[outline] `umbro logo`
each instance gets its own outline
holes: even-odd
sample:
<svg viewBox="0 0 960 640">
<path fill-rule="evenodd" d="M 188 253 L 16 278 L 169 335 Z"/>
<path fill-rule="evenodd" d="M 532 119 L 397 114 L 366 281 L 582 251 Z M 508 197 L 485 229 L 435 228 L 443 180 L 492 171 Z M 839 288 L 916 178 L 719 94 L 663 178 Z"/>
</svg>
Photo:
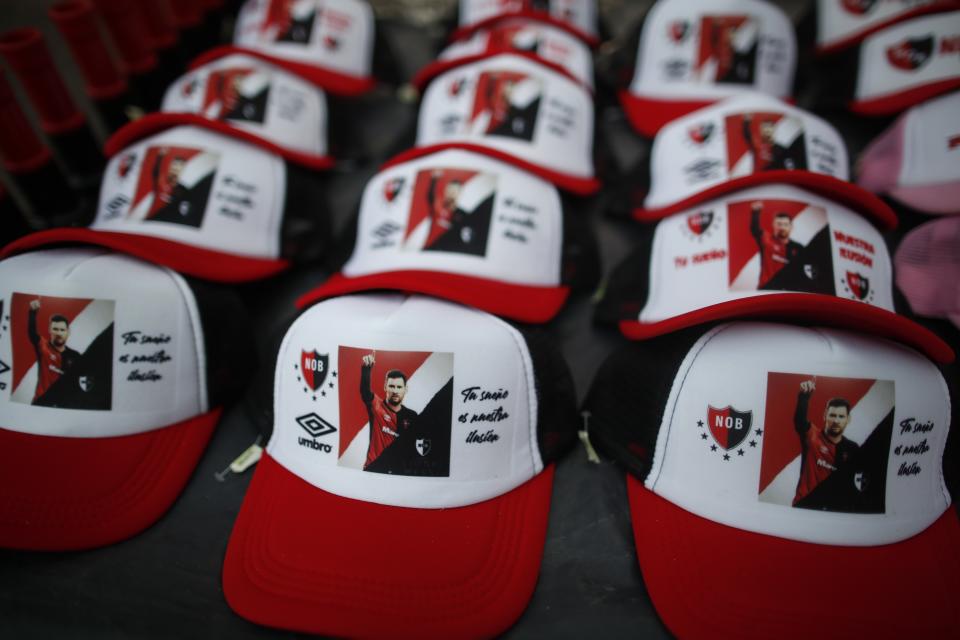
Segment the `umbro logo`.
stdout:
<svg viewBox="0 0 960 640">
<path fill-rule="evenodd" d="M 336 432 L 337 428 L 315 413 L 311 413 L 300 416 L 296 418 L 296 422 L 309 434 L 315 438 L 330 434 Z"/>
</svg>

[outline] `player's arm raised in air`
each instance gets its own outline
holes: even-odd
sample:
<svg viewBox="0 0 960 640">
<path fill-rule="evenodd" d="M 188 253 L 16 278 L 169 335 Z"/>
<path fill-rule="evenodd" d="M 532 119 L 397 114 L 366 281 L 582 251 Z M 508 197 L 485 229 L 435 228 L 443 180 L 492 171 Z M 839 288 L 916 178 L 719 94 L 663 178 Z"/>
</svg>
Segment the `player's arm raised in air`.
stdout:
<svg viewBox="0 0 960 640">
<path fill-rule="evenodd" d="M 759 245 L 762 243 L 763 233 L 760 222 L 760 217 L 763 206 L 761 202 L 758 201 L 751 204 L 750 233 L 758 244 Z"/>
<path fill-rule="evenodd" d="M 363 356 L 361 365 L 360 386 L 360 394 L 364 403 L 369 405 L 372 402 L 374 395 L 371 389 L 371 381 L 372 369 L 375 363 L 375 352 L 371 352 L 373 353 Z"/>
<path fill-rule="evenodd" d="M 36 348 L 40 342 L 40 338 L 37 327 L 37 319 L 41 303 L 39 298 L 30 301 L 29 305 L 27 331 L 30 342 Z"/>
<path fill-rule="evenodd" d="M 809 430 L 810 424 L 807 418 L 810 397 L 815 389 L 815 380 L 806 380 L 800 384 L 800 390 L 798 394 L 796 408 L 794 418 L 794 425 L 797 432 L 803 434 Z"/>
</svg>

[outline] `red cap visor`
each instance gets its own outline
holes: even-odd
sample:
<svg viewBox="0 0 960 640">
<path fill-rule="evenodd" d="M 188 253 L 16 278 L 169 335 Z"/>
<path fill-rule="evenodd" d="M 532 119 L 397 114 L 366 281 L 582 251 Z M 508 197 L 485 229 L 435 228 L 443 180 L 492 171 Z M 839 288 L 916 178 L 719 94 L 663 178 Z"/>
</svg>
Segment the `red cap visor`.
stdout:
<svg viewBox="0 0 960 640">
<path fill-rule="evenodd" d="M 376 84 L 376 80 L 372 77 L 353 76 L 336 72 L 319 66 L 296 62 L 267 54 L 257 50 L 229 45 L 224 45 L 207 50 L 192 61 L 189 66 L 191 70 L 216 59 L 232 54 L 241 53 L 262 59 L 284 68 L 294 73 L 325 90 L 335 94 L 347 96 L 356 96 L 372 90 Z"/>
<path fill-rule="evenodd" d="M 148 114 L 123 126 L 107 140 L 104 150 L 107 157 L 112 157 L 136 141 L 158 132 L 180 125 L 192 125 L 228 135 L 237 139 L 254 144 L 270 152 L 275 153 L 291 161 L 311 169 L 321 170 L 330 168 L 334 163 L 333 158 L 295 150 L 279 145 L 248 131 L 231 126 L 229 122 L 209 119 L 193 113 L 157 113 Z"/>
<path fill-rule="evenodd" d="M 559 187 L 574 194 L 584 196 L 593 194 L 601 188 L 601 182 L 595 177 L 585 178 L 555 171 L 538 164 L 530 162 L 523 158 L 494 149 L 483 145 L 463 142 L 451 142 L 411 148 L 396 155 L 382 165 L 381 170 L 394 166 L 413 159 L 448 149 L 461 149 L 481 154 L 510 164 L 539 176 Z"/>
<path fill-rule="evenodd" d="M 223 587 L 229 606 L 243 617 L 263 625 L 339 637 L 415 637 L 419 638 L 492 637 L 504 632 L 523 613 L 536 584 L 545 539 L 553 475 L 552 465 L 523 485 L 497 498 L 460 508 L 424 509 L 393 507 L 339 497 L 312 486 L 265 454 L 259 463 L 231 535 L 224 564 Z"/>
<path fill-rule="evenodd" d="M 687 114 L 715 103 L 719 99 L 695 100 L 685 100 L 677 99 L 673 100 L 646 98 L 640 97 L 622 89 L 618 94 L 622 107 L 632 126 L 642 135 L 648 138 L 653 138 L 660 129 L 673 120 Z"/>
<path fill-rule="evenodd" d="M 323 299 L 356 292 L 384 289 L 426 294 L 478 308 L 497 315 L 528 323 L 542 323 L 550 321 L 560 310 L 569 295 L 569 288 L 564 286 L 553 287 L 522 285 L 435 271 L 417 271 L 412 270 L 380 273 L 352 278 L 336 273 L 323 284 L 300 297 L 295 304 L 301 309 Z"/>
<path fill-rule="evenodd" d="M 235 283 L 261 279 L 272 276 L 288 268 L 290 264 L 288 260 L 259 258 L 226 253 L 192 246 L 169 240 L 143 235 L 79 228 L 57 228 L 28 235 L 7 244 L 0 252 L 0 259 L 37 248 L 52 245 L 80 243 L 100 246 L 129 254 L 153 263 L 163 265 L 183 274 L 220 282 Z"/>
<path fill-rule="evenodd" d="M 0 428 L 0 547 L 35 550 L 73 550 L 99 547 L 126 539 L 149 527 L 167 511 L 182 491 L 205 448 L 221 413 L 219 408 L 174 425 L 134 435 L 102 438 L 53 437 L 21 433 Z"/>
<path fill-rule="evenodd" d="M 960 626 L 960 612 L 955 597 L 960 590 L 960 524 L 952 506 L 925 531 L 900 543 L 870 547 L 834 546 L 799 542 L 737 529 L 693 515 L 645 488 L 634 476 L 627 476 L 628 493 L 638 559 L 648 591 L 661 619 L 677 637 L 768 638 L 862 637 L 879 638 L 916 637 L 953 637 Z"/>
<path fill-rule="evenodd" d="M 882 230 L 891 230 L 897 228 L 898 220 L 896 213 L 877 196 L 852 183 L 830 176 L 803 170 L 769 170 L 731 179 L 661 208 L 635 209 L 633 213 L 634 218 L 644 222 L 656 221 L 682 211 L 703 202 L 744 188 L 773 183 L 784 183 L 809 189 L 849 207 L 865 216 Z"/>
<path fill-rule="evenodd" d="M 712 305 L 657 322 L 644 323 L 634 320 L 621 321 L 619 327 L 625 337 L 636 340 L 643 340 L 707 322 L 747 318 L 782 318 L 794 323 L 822 324 L 865 332 L 906 344 L 920 351 L 936 362 L 951 363 L 955 357 L 953 349 L 937 335 L 919 324 L 903 316 L 865 303 L 822 294 L 800 293 L 780 293 L 743 298 Z"/>
</svg>

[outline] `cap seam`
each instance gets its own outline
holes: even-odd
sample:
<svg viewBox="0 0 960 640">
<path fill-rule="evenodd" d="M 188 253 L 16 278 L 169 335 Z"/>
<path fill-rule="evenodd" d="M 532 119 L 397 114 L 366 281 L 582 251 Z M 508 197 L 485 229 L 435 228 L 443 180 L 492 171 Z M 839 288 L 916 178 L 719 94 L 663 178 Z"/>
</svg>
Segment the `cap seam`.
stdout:
<svg viewBox="0 0 960 640">
<path fill-rule="evenodd" d="M 207 381 L 207 371 L 206 348 L 200 315 L 192 290 L 180 274 L 166 267 L 162 267 L 177 286 L 184 301 L 192 330 L 197 358 L 200 413 L 207 413 L 209 409 L 209 399 Z"/>
</svg>

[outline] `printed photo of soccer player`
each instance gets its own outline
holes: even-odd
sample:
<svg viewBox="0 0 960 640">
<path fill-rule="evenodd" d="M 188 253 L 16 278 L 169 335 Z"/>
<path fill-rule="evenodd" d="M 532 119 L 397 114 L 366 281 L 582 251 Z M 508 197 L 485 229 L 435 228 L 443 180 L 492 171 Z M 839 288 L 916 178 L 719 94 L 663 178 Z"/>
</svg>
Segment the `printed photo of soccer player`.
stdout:
<svg viewBox="0 0 960 640">
<path fill-rule="evenodd" d="M 841 378 L 800 374 L 769 373 L 768 380 L 763 451 L 759 492 L 761 501 L 772 502 L 798 508 L 848 512 L 884 512 L 886 469 L 893 424 L 894 390 L 892 381 Z"/>
<path fill-rule="evenodd" d="M 143 221 L 165 222 L 197 227 L 201 226 L 219 161 L 219 154 L 201 149 L 169 146 L 148 147 L 141 167 L 133 202 L 127 217 L 132 220 Z"/>
<path fill-rule="evenodd" d="M 803 123 L 799 118 L 779 113 L 758 113 L 734 114 L 725 118 L 725 128 L 727 148 L 727 169 L 731 177 L 743 176 L 762 171 L 775 170 L 795 170 L 807 168 L 807 155 Z"/>
<path fill-rule="evenodd" d="M 15 293 L 12 299 L 12 319 L 11 336 L 13 356 L 13 380 L 11 400 L 39 406 L 75 409 L 110 409 L 112 388 L 113 302 L 109 301 L 52 297 Z"/>
<path fill-rule="evenodd" d="M 390 351 L 339 347 L 340 447 L 339 465 L 371 472 L 402 475 L 449 476 L 449 459 L 452 416 L 452 354 L 444 353 Z"/>
<path fill-rule="evenodd" d="M 542 95 L 542 81 L 518 72 L 508 71 L 488 71 L 480 75 L 476 89 L 473 107 L 468 125 L 470 131 L 475 134 L 507 137 L 531 141 L 533 138 Z"/>
<path fill-rule="evenodd" d="M 482 256 L 486 254 L 489 231 L 496 192 L 496 176 L 465 169 L 447 168 L 423 169 L 416 175 L 407 226 L 403 241 L 403 248 L 412 251 L 436 251 L 451 252 Z"/>
<path fill-rule="evenodd" d="M 825 209 L 804 202 L 768 199 L 764 200 L 734 202 L 728 203 L 728 259 L 730 291 L 771 290 L 834 294 L 833 265 L 830 231 Z"/>
<path fill-rule="evenodd" d="M 722 16 L 703 16 L 701 20 L 699 49 L 695 73 L 700 82 L 710 82 L 736 84 L 750 84 L 754 83 L 759 37 L 759 25 L 755 17 L 742 15 L 726 15 Z"/>
<path fill-rule="evenodd" d="M 265 36 L 272 41 L 304 44 L 309 42 L 318 10 L 316 0 L 271 0 L 262 28 Z"/>
<path fill-rule="evenodd" d="M 216 120 L 230 120 L 263 123 L 265 115 L 270 85 L 269 74 L 262 72 L 258 72 L 251 68 L 230 68 L 216 70 L 210 74 L 207 81 L 202 110 L 205 117 Z"/>
</svg>

